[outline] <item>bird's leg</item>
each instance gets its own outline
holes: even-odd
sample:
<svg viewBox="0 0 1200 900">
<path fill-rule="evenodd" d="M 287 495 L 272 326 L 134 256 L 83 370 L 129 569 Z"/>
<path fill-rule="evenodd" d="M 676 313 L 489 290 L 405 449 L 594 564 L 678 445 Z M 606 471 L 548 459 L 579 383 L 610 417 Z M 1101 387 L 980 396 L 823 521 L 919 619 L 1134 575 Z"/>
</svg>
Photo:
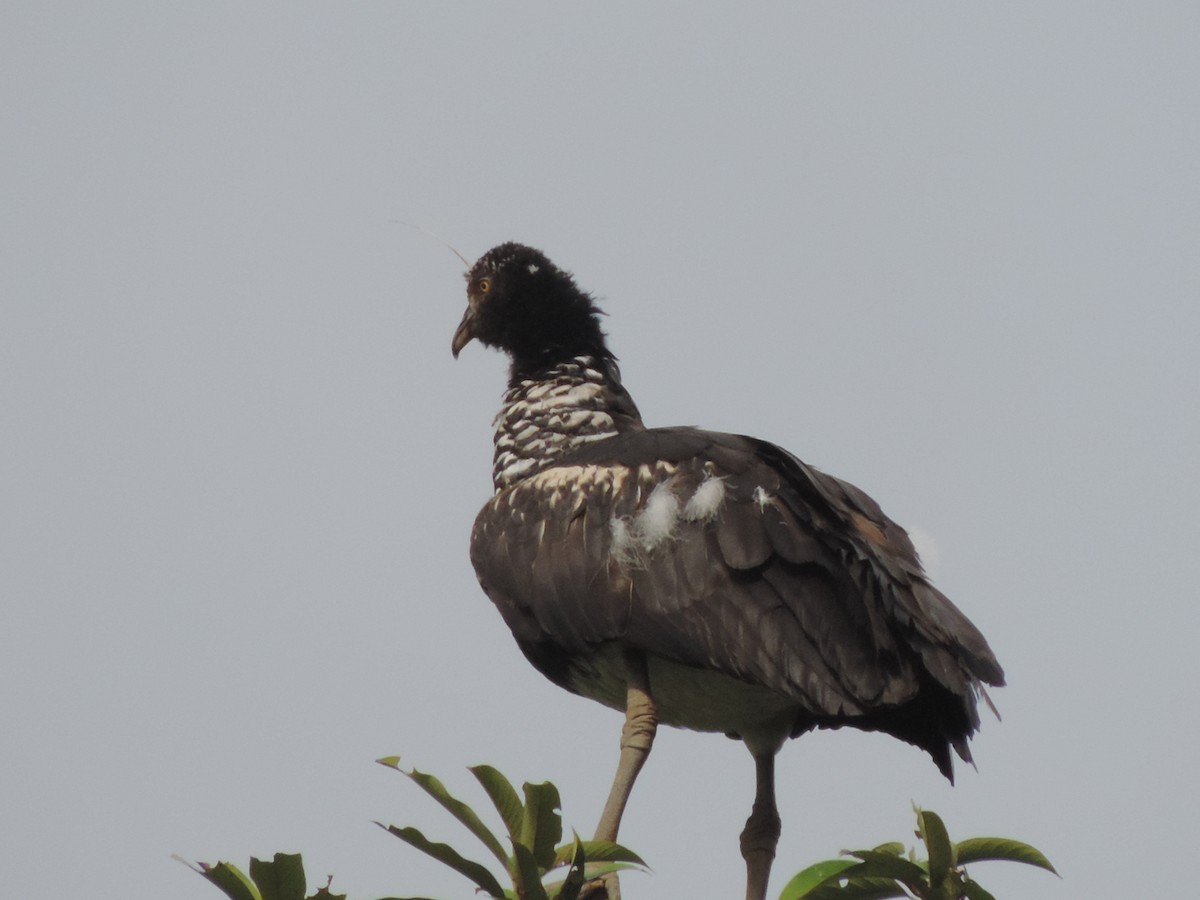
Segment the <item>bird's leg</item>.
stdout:
<svg viewBox="0 0 1200 900">
<path fill-rule="evenodd" d="M 625 650 L 623 659 L 626 675 L 626 720 L 622 731 L 620 759 L 617 772 L 594 837 L 595 840 L 616 841 L 621 819 L 635 781 L 650 751 L 657 729 L 657 713 L 651 692 L 645 656 L 638 650 Z M 606 900 L 620 900 L 619 880 L 616 873 L 612 873 L 585 887 L 580 899 L 594 897 Z"/>
<path fill-rule="evenodd" d="M 775 750 L 755 752 L 756 776 L 756 794 L 751 813 L 740 838 L 741 850 L 747 866 L 747 881 L 746 900 L 765 900 L 770 872 L 781 830 L 781 824 L 776 805 L 774 779 Z"/>
<path fill-rule="evenodd" d="M 616 841 L 622 815 L 636 779 L 650 751 L 657 730 L 657 713 L 651 693 L 645 657 L 640 651 L 627 650 L 624 655 L 627 682 L 626 719 L 622 733 L 619 765 L 610 793 L 595 833 L 595 840 Z"/>
</svg>

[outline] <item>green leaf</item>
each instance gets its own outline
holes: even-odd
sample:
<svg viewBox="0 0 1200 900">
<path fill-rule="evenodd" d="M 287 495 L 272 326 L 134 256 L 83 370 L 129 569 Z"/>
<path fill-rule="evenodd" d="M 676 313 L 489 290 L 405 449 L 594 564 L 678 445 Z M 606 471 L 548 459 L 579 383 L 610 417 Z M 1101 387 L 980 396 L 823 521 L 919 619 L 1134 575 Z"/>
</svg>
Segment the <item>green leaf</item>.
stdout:
<svg viewBox="0 0 1200 900">
<path fill-rule="evenodd" d="M 414 769 L 411 772 L 398 768 L 399 757 L 388 757 L 378 761 L 382 764 L 387 765 L 406 775 L 449 812 L 486 846 L 491 853 L 506 867 L 509 862 L 508 856 L 499 840 L 481 820 L 471 807 L 451 795 L 440 780 L 433 776 Z"/>
<path fill-rule="evenodd" d="M 544 782 L 540 784 L 523 784 L 526 801 L 523 813 L 519 844 L 530 850 L 537 865 L 543 871 L 553 867 L 555 859 L 555 847 L 562 839 L 562 828 L 561 817 L 558 812 L 561 804 L 558 790 L 551 782 Z"/>
<path fill-rule="evenodd" d="M 809 896 L 813 890 L 819 886 L 838 879 L 845 870 L 860 864 L 853 860 L 835 859 L 819 862 L 811 865 L 795 875 L 785 886 L 778 900 L 798 900 Z"/>
<path fill-rule="evenodd" d="M 574 834 L 574 850 L 566 876 L 556 890 L 548 891 L 552 900 L 577 900 L 579 894 L 585 881 L 585 870 L 587 859 L 583 842 L 579 839 L 578 834 Z"/>
<path fill-rule="evenodd" d="M 489 765 L 480 765 L 469 768 L 486 792 L 500 815 L 510 839 L 515 840 L 519 838 L 524 808 L 512 784 L 496 769 Z"/>
<path fill-rule="evenodd" d="M 267 862 L 252 857 L 250 864 L 250 875 L 261 894 L 263 900 L 305 900 L 306 890 L 306 881 L 301 854 L 275 853 L 273 861 Z"/>
<path fill-rule="evenodd" d="M 873 851 L 849 851 L 851 855 L 863 860 L 859 866 L 846 870 L 845 877 L 869 878 L 890 878 L 899 881 L 918 892 L 928 890 L 928 876 L 920 866 L 906 859 L 892 854 Z"/>
<path fill-rule="evenodd" d="M 519 843 L 514 842 L 513 847 L 518 895 L 526 900 L 548 900 L 547 894 L 541 882 L 541 872 L 533 853 L 529 848 Z"/>
<path fill-rule="evenodd" d="M 1058 875 L 1054 867 L 1042 853 L 1030 845 L 1016 840 L 992 837 L 994 838 L 973 838 L 959 842 L 956 847 L 958 864 L 963 865 L 974 862 L 992 860 L 1004 860 L 1018 862 L 1039 867 Z"/>
<path fill-rule="evenodd" d="M 505 896 L 503 889 L 493 874 L 482 864 L 465 858 L 447 844 L 430 842 L 418 829 L 412 827 L 400 828 L 396 826 L 385 826 L 380 823 L 376 823 L 390 833 L 468 878 L 492 897 L 501 898 Z"/>
<path fill-rule="evenodd" d="M 995 900 L 994 896 L 979 885 L 978 883 L 968 879 L 964 882 L 962 890 L 967 900 Z"/>
<path fill-rule="evenodd" d="M 899 842 L 888 842 L 873 848 L 875 852 L 883 853 L 887 853 L 898 856 L 903 856 L 906 850 L 905 844 Z"/>
<path fill-rule="evenodd" d="M 586 854 L 588 862 L 603 862 L 616 861 L 632 863 L 643 868 L 649 868 L 645 862 L 635 853 L 622 845 L 609 841 L 600 841 L 590 840 L 580 842 Z M 554 868 L 566 864 L 573 859 L 575 844 L 569 843 L 556 847 L 554 864 L 548 868 Z"/>
<path fill-rule="evenodd" d="M 626 871 L 645 871 L 645 870 L 629 863 L 623 862 L 600 863 L 588 861 L 585 867 L 585 882 L 594 880 L 610 873 Z"/>
<path fill-rule="evenodd" d="M 588 861 L 584 865 L 582 882 L 585 886 L 589 882 L 595 881 L 609 874 L 626 871 L 645 871 L 630 864 L 621 862 L 605 863 L 596 863 Z M 556 900 L 557 896 L 556 892 L 562 889 L 565 879 L 544 884 L 551 899 Z"/>
<path fill-rule="evenodd" d="M 211 866 L 204 863 L 200 863 L 200 873 L 207 879 L 218 887 L 232 900 L 263 900 L 262 896 L 250 878 L 233 865 L 225 862 L 220 862 Z"/>
<path fill-rule="evenodd" d="M 942 890 L 950 870 L 955 865 L 954 856 L 954 847 L 951 845 L 945 825 L 939 816 L 931 811 L 919 810 L 917 814 L 919 835 L 927 847 L 929 878 L 931 886 L 935 892 Z"/>
</svg>

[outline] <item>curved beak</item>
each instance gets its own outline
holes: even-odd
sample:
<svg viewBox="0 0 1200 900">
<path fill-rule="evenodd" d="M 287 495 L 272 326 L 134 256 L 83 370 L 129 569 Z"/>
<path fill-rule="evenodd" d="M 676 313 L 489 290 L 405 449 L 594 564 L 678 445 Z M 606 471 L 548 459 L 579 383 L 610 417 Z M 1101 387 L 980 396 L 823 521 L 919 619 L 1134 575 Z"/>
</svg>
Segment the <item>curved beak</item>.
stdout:
<svg viewBox="0 0 1200 900">
<path fill-rule="evenodd" d="M 473 305 L 468 305 L 460 323 L 454 333 L 451 346 L 453 357 L 457 359 L 461 351 L 475 336 L 472 330 L 474 322 L 475 311 Z"/>
</svg>

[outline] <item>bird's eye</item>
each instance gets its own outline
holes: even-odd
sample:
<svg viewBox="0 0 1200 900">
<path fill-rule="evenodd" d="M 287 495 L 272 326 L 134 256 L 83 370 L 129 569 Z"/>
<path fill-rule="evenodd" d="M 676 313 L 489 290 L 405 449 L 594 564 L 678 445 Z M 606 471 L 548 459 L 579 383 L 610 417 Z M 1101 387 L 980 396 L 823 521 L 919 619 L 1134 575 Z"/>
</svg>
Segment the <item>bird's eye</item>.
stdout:
<svg viewBox="0 0 1200 900">
<path fill-rule="evenodd" d="M 491 283 L 490 279 L 485 278 L 480 280 L 478 287 L 481 293 L 485 293 L 489 291 L 491 287 Z"/>
</svg>

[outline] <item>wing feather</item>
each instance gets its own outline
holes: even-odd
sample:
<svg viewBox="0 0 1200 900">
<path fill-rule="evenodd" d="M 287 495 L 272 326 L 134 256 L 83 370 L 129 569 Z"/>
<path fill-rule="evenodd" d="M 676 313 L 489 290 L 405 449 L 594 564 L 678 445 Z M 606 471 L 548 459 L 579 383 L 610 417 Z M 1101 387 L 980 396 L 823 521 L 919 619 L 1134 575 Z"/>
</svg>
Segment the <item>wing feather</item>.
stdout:
<svg viewBox="0 0 1200 900">
<path fill-rule="evenodd" d="M 738 501 L 726 502 L 715 525 L 718 545 L 726 565 L 736 570 L 750 570 L 762 565 L 772 553 L 772 546 L 766 531 L 762 511 L 755 502 Z"/>
<path fill-rule="evenodd" d="M 982 636 L 948 599 L 929 584 L 908 536 L 859 488 L 821 473 L 776 446 L 752 439 L 688 429 L 655 429 L 593 442 L 551 469 L 528 478 L 494 497 L 479 515 L 471 553 L 481 582 L 520 641 L 554 645 L 573 655 L 615 639 L 687 666 L 716 670 L 792 698 L 819 723 L 845 716 L 877 717 L 875 726 L 931 748 L 932 744 L 908 722 L 896 726 L 886 715 L 915 698 L 929 680 L 956 697 L 972 719 L 977 679 L 999 685 L 1004 675 Z M 656 489 L 665 484 L 678 502 L 659 504 L 651 524 L 642 519 Z M 682 513 L 688 500 L 707 482 L 712 487 L 695 515 Z"/>
</svg>

